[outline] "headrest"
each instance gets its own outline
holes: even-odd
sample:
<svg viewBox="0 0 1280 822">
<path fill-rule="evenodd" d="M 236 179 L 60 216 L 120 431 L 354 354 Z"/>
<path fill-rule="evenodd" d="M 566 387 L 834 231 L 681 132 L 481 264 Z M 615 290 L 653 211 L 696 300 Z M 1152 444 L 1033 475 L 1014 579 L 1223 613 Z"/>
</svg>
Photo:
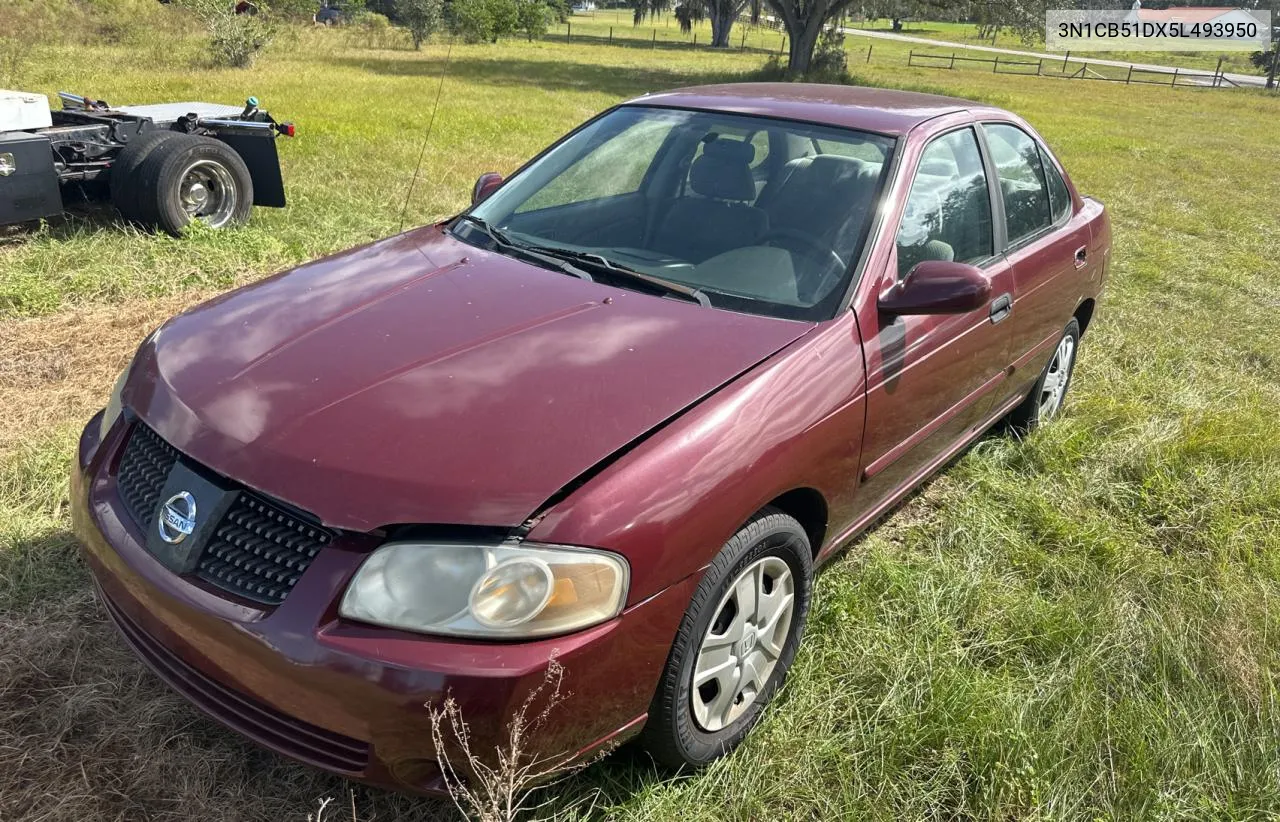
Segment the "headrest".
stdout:
<svg viewBox="0 0 1280 822">
<path fill-rule="evenodd" d="M 834 154 L 823 154 L 814 156 L 810 168 L 810 174 L 827 181 L 838 182 L 857 178 L 869 170 L 869 164 L 857 158 Z"/>
<path fill-rule="evenodd" d="M 930 240 L 923 245 L 921 260 L 942 261 L 950 262 L 954 260 L 954 251 L 951 245 L 940 240 Z"/>
<path fill-rule="evenodd" d="M 713 137 L 705 143 L 702 154 L 694 161 L 690 170 L 690 184 L 693 191 L 701 196 L 722 200 L 749 201 L 756 197 L 755 182 L 749 166 L 755 155 L 755 148 L 751 144 L 736 140 L 717 139 Z"/>
</svg>

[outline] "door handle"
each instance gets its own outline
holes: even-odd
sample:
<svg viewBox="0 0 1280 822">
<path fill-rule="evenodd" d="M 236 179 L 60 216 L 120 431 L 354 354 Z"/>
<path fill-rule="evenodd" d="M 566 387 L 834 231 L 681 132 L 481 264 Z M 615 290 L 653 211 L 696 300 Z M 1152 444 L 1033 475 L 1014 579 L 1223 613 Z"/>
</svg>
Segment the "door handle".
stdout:
<svg viewBox="0 0 1280 822">
<path fill-rule="evenodd" d="M 996 298 L 991 304 L 989 313 L 990 319 L 993 324 L 1000 322 L 1011 314 L 1013 301 L 1011 295 L 1006 293 Z"/>
<path fill-rule="evenodd" d="M 1074 258 L 1074 264 L 1076 269 L 1081 268 L 1087 264 L 1087 247 L 1083 246 L 1076 250 Z"/>
</svg>

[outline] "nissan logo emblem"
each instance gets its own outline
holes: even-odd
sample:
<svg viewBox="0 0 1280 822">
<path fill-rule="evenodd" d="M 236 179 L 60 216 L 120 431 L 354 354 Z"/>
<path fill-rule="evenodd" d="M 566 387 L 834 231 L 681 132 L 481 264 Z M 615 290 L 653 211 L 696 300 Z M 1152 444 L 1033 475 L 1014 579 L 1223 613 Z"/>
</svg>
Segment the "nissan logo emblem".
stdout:
<svg viewBox="0 0 1280 822">
<path fill-rule="evenodd" d="M 159 536 L 167 543 L 176 545 L 181 542 L 195 530 L 196 502 L 191 493 L 182 491 L 168 499 L 162 506 L 158 523 Z"/>
</svg>

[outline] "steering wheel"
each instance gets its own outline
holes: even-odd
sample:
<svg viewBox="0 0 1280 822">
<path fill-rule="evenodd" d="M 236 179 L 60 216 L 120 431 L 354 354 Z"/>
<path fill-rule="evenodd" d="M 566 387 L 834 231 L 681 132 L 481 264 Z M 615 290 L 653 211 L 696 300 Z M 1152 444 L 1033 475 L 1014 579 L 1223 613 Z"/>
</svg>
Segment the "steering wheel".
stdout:
<svg viewBox="0 0 1280 822">
<path fill-rule="evenodd" d="M 809 295 L 822 294 L 822 288 L 834 272 L 843 273 L 846 267 L 844 260 L 827 244 L 809 233 L 794 229 L 784 228 L 774 228 L 767 232 L 758 242 L 763 245 L 770 245 L 798 253 L 813 260 L 816 264 L 812 274 L 805 278 L 813 286 Z M 785 241 L 792 241 L 801 248 L 794 248 Z"/>
<path fill-rule="evenodd" d="M 764 245 L 771 245 L 789 250 L 794 250 L 781 240 L 792 240 L 804 247 L 801 253 L 814 258 L 820 262 L 823 257 L 828 257 L 828 264 L 843 269 L 846 265 L 830 246 L 811 234 L 798 230 L 786 228 L 774 228 L 767 232 L 758 242 Z"/>
</svg>

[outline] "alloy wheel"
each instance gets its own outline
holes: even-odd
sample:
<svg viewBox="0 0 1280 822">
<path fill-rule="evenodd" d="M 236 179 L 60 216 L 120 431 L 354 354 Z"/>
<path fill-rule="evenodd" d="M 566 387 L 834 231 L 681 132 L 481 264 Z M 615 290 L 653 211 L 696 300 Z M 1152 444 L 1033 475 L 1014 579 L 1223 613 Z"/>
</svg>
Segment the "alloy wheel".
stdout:
<svg viewBox="0 0 1280 822">
<path fill-rule="evenodd" d="M 1071 335 L 1066 335 L 1060 342 L 1049 365 L 1042 383 L 1038 406 L 1039 418 L 1043 420 L 1054 416 L 1061 408 L 1072 366 L 1075 350 L 1075 341 Z"/>
</svg>

